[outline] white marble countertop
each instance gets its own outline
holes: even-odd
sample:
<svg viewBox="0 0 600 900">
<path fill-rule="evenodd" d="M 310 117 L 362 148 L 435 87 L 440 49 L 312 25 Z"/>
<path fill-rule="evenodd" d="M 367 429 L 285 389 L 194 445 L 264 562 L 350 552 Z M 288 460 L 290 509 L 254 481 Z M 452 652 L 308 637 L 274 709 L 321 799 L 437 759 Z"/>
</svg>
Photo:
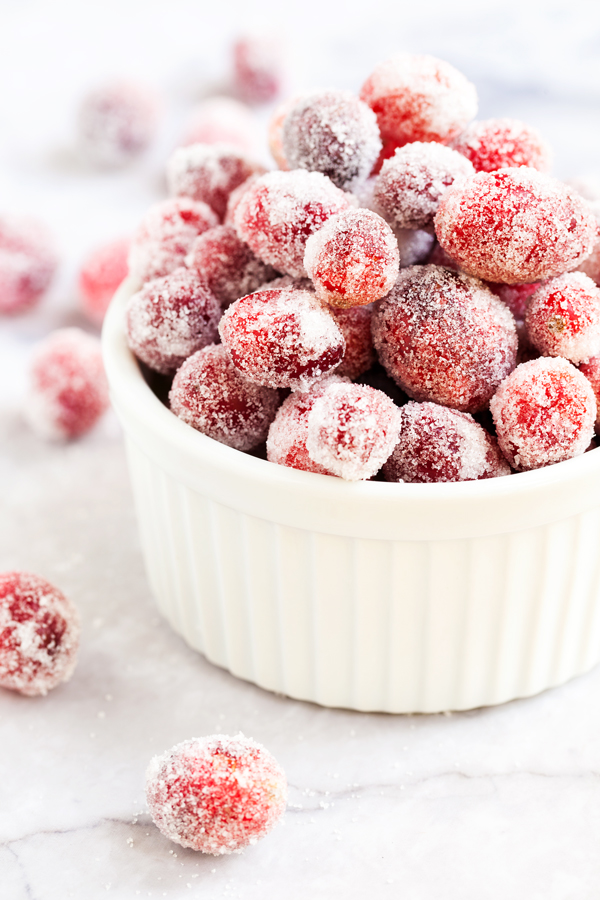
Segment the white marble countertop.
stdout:
<svg viewBox="0 0 600 900">
<path fill-rule="evenodd" d="M 218 76 L 227 39 L 236 30 L 269 23 L 290 35 L 296 82 L 356 87 L 374 62 L 397 48 L 433 52 L 457 64 L 479 85 L 483 115 L 517 115 L 540 127 L 556 149 L 556 173 L 568 177 L 600 170 L 600 14 L 588 3 L 538 4 L 511 2 L 485 5 L 426 2 L 414 11 L 375 2 L 368 22 L 358 2 L 320 16 L 315 0 L 285 7 L 259 2 L 259 17 L 237 2 L 226 12 L 207 12 L 193 2 L 31 2 L 0 5 L 0 195 L 2 208 L 37 213 L 56 231 L 64 260 L 58 280 L 39 312 L 0 324 L 0 569 L 32 570 L 54 582 L 78 604 L 84 622 L 79 665 L 71 681 L 44 698 L 31 699 L 0 691 L 0 897 L 4 900 L 78 900 L 154 898 L 402 898 L 408 900 L 597 900 L 600 888 L 600 670 L 532 699 L 467 713 L 429 716 L 386 716 L 325 709 L 270 694 L 217 669 L 187 647 L 156 614 L 143 570 L 120 430 L 111 413 L 91 435 L 69 446 L 45 445 L 28 431 L 18 412 L 31 342 L 59 324 L 78 321 L 73 280 L 82 255 L 97 242 L 130 229 L 161 189 L 160 167 L 196 87 Z M 151 824 L 143 800 L 144 771 L 151 756 L 190 736 L 240 731 L 264 743 L 284 767 L 290 783 L 290 803 L 282 826 L 244 854 L 215 859 L 170 845 Z M 160 143 L 138 167 L 122 173 L 97 175 L 80 169 L 70 155 L 68 126 L 74 98 L 91 82 L 121 71 L 149 79 L 163 89 L 172 111 Z"/>
</svg>

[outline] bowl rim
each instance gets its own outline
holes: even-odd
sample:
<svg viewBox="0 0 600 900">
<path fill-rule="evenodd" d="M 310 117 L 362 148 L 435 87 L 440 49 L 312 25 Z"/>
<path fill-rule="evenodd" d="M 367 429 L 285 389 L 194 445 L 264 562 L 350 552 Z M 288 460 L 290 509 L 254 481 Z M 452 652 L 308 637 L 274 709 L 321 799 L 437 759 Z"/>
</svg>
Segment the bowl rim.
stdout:
<svg viewBox="0 0 600 900">
<path fill-rule="evenodd" d="M 600 452 L 588 452 L 567 461 L 530 471 L 477 481 L 424 484 L 396 483 L 374 481 L 352 482 L 284 467 L 231 448 L 200 433 L 173 415 L 148 386 L 126 340 L 124 322 L 126 302 L 140 287 L 136 280 L 128 276 L 117 291 L 105 318 L 102 335 L 104 361 L 112 400 L 128 437 L 148 456 L 172 476 L 232 508 L 262 517 L 254 501 L 257 494 L 280 493 L 280 502 L 265 502 L 263 516 L 277 522 L 311 528 L 331 533 L 365 537 L 412 540 L 483 536 L 547 524 L 600 506 Z M 312 516 L 306 511 L 314 503 L 321 512 Z M 285 513 L 285 503 L 291 503 L 295 510 Z M 213 485 L 207 473 L 219 474 Z M 223 480 L 231 482 L 231 490 L 224 490 Z M 384 523 L 377 524 L 373 519 L 383 515 Z M 352 522 L 343 523 L 348 514 Z M 297 515 L 301 506 L 305 514 Z"/>
</svg>

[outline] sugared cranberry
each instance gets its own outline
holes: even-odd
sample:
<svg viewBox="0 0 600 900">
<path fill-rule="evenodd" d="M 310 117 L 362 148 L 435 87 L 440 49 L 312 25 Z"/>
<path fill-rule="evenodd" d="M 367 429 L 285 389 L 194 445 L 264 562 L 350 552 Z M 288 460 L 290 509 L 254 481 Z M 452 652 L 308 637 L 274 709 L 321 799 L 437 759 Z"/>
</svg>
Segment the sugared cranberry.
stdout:
<svg viewBox="0 0 600 900">
<path fill-rule="evenodd" d="M 597 414 L 595 426 L 596 433 L 600 433 L 600 356 L 596 356 L 579 365 L 579 370 L 591 384 L 596 399 L 597 407 Z"/>
<path fill-rule="evenodd" d="M 469 159 L 476 171 L 492 172 L 501 168 L 527 166 L 542 172 L 549 172 L 551 165 L 551 153 L 549 148 L 535 129 L 518 120 L 507 118 L 493 118 L 472 122 L 454 141 L 452 145 L 455 149 Z"/>
<path fill-rule="evenodd" d="M 275 277 L 275 271 L 256 257 L 248 245 L 241 241 L 234 229 L 228 226 L 218 226 L 201 235 L 196 239 L 186 259 L 186 263 L 206 284 L 224 309 L 234 301 L 252 292 Z"/>
<path fill-rule="evenodd" d="M 376 207 L 396 229 L 433 228 L 433 220 L 442 196 L 452 184 L 461 184 L 474 173 L 473 167 L 467 159 L 459 153 L 441 144 L 414 142 L 397 150 L 394 156 L 384 163 L 374 185 L 374 200 Z"/>
<path fill-rule="evenodd" d="M 540 285 L 536 282 L 532 283 L 511 285 L 489 282 L 487 286 L 505 303 L 512 313 L 517 322 L 524 320 L 529 300 Z"/>
<path fill-rule="evenodd" d="M 232 145 L 244 153 L 253 153 L 256 141 L 256 120 L 252 111 L 246 104 L 226 96 L 209 97 L 197 105 L 188 116 L 180 146 L 186 146 L 197 143 L 208 144 L 227 144 Z"/>
<path fill-rule="evenodd" d="M 144 86 L 123 82 L 116 82 L 91 91 L 82 101 L 77 120 L 80 144 L 85 157 L 98 166 L 115 167 L 127 164 L 141 154 L 150 144 L 154 136 L 158 117 L 159 103 L 153 92 Z"/>
<path fill-rule="evenodd" d="M 477 96 L 474 86 L 458 71 L 448 63 L 430 56 L 401 54 L 378 65 L 363 85 L 360 96 L 376 113 L 382 139 L 394 141 L 399 146 L 416 141 L 430 141 L 447 142 L 460 133 L 477 112 Z"/>
<path fill-rule="evenodd" d="M 270 103 L 276 100 L 281 91 L 283 79 L 283 61 L 280 46 L 276 41 L 265 38 L 244 37 L 237 40 L 233 46 L 233 72 L 234 89 L 243 101 L 252 104 L 261 104 Z"/>
<path fill-rule="evenodd" d="M 333 370 L 342 360 L 345 348 L 343 335 L 333 316 L 323 307 L 312 292 L 292 289 L 262 290 L 238 300 L 225 311 L 219 326 L 220 337 L 237 369 L 252 381 L 273 388 L 288 387 L 294 390 L 306 390 L 312 383 Z"/>
<path fill-rule="evenodd" d="M 314 462 L 336 475 L 350 481 L 366 480 L 376 474 L 390 455 L 397 441 L 401 423 L 400 410 L 387 395 L 368 386 L 341 382 L 328 385 L 326 389 L 314 402 L 308 416 L 308 430 L 306 444 L 309 456 Z"/>
<path fill-rule="evenodd" d="M 168 161 L 166 171 L 169 190 L 172 195 L 183 196 L 208 204 L 222 221 L 226 213 L 228 200 L 231 192 L 245 182 L 250 176 L 264 172 L 264 167 L 254 162 L 230 145 L 222 144 L 204 144 L 198 143 L 176 149 Z"/>
<path fill-rule="evenodd" d="M 394 289 L 376 306 L 373 317 L 373 337 L 378 356 L 389 375 L 414 399 L 421 401 L 427 400 L 467 412 L 476 412 L 485 406 L 501 381 L 516 365 L 517 338 L 514 320 L 508 308 L 478 280 L 441 267 L 429 265 L 402 269 Z"/>
<path fill-rule="evenodd" d="M 138 358 L 152 369 L 163 374 L 170 374 L 176 371 L 185 359 L 203 347 L 214 342 L 221 313 L 220 303 L 194 271 L 184 268 L 179 268 L 169 275 L 149 283 L 131 297 L 126 307 L 126 330 L 128 345 Z"/>
<path fill-rule="evenodd" d="M 267 442 L 267 458 L 270 462 L 289 467 L 319 474 L 333 474 L 327 469 L 312 460 L 308 453 L 306 442 L 308 434 L 308 417 L 316 399 L 324 393 L 330 385 L 345 380 L 335 375 L 321 379 L 307 391 L 293 393 L 284 401 L 270 427 Z"/>
<path fill-rule="evenodd" d="M 303 96 L 296 103 L 284 119 L 282 140 L 284 157 L 290 170 L 298 168 L 323 173 L 339 188 L 350 190 L 368 178 L 381 150 L 381 143 L 376 117 L 369 107 L 349 91 L 329 90 Z"/>
<path fill-rule="evenodd" d="M 13 216 L 1 216 L 0 221 L 0 313 L 15 314 L 24 312 L 34 306 L 48 288 L 57 266 L 57 260 L 51 238 L 44 226 L 34 220 Z"/>
<path fill-rule="evenodd" d="M 75 667 L 80 631 L 78 614 L 74 604 L 50 583 L 35 575 L 22 572 L 0 573 L 0 686 L 28 696 L 44 695 L 50 690 L 70 678 Z"/>
<path fill-rule="evenodd" d="M 269 122 L 267 138 L 271 154 L 277 165 L 280 170 L 289 170 L 290 166 L 287 161 L 283 147 L 283 129 L 285 120 L 288 114 L 297 104 L 302 97 L 295 95 L 277 106 Z"/>
<path fill-rule="evenodd" d="M 386 481 L 418 483 L 467 481 L 509 475 L 510 468 L 500 451 L 496 442 L 470 415 L 432 403 L 418 403 L 410 402 L 401 408 L 401 426 L 399 440 L 393 452 L 382 468 Z"/>
<path fill-rule="evenodd" d="M 353 380 L 368 371 L 376 360 L 371 331 L 372 306 L 360 306 L 343 309 L 339 308 L 332 308 L 333 315 L 344 337 L 346 347 L 343 359 L 335 371 L 336 375 L 345 376 Z"/>
<path fill-rule="evenodd" d="M 77 328 L 67 328 L 54 331 L 37 346 L 31 364 L 29 393 L 25 404 L 24 413 L 33 430 L 42 437 L 52 440 L 70 440 L 81 436 L 91 429 L 109 406 L 108 389 L 103 366 L 99 340 Z"/>
<path fill-rule="evenodd" d="M 330 218 L 323 227 L 307 239 L 304 260 L 304 266 L 314 285 L 318 297 L 334 307 L 349 307 L 371 303 L 386 295 L 395 283 L 399 269 L 399 253 L 396 239 L 389 225 L 377 214 L 366 209 L 350 209 Z"/>
<path fill-rule="evenodd" d="M 503 381 L 489 404 L 496 428 L 499 445 L 512 466 L 520 471 L 534 469 L 569 459 L 584 453 L 593 437 L 597 410 L 593 389 L 586 377 L 564 358 L 539 358 L 520 365 Z"/>
<path fill-rule="evenodd" d="M 128 274 L 128 256 L 131 243 L 129 239 L 121 238 L 99 246 L 91 252 L 85 260 L 80 271 L 78 280 L 79 294 L 82 308 L 90 320 L 99 327 L 102 323 L 107 309 L 114 294 L 119 286 Z"/>
<path fill-rule="evenodd" d="M 176 197 L 154 205 L 146 213 L 133 239 L 129 256 L 129 270 L 131 275 L 143 282 L 165 276 L 184 264 L 185 258 L 198 235 L 219 224 L 218 218 L 214 211 L 205 203 L 185 197 Z"/>
<path fill-rule="evenodd" d="M 236 370 L 222 345 L 212 344 L 195 353 L 186 360 L 176 373 L 169 397 L 172 411 L 181 419 L 203 434 L 240 451 L 249 451 L 265 440 L 279 403 L 278 391 L 252 383 Z"/>
<path fill-rule="evenodd" d="M 550 279 L 538 288 L 530 299 L 525 319 L 529 339 L 543 356 L 561 356 L 576 364 L 600 354 L 600 291 L 591 279 L 579 271 Z"/>
<path fill-rule="evenodd" d="M 351 207 L 352 202 L 349 196 L 334 186 L 328 178 L 320 173 L 296 170 L 289 172 L 278 171 L 267 173 L 256 180 L 241 197 L 235 213 L 234 223 L 239 236 L 248 244 L 259 258 L 281 272 L 299 277 L 306 275 L 303 262 L 307 239 L 331 217 Z"/>
<path fill-rule="evenodd" d="M 598 227 L 594 216 L 577 193 L 560 182 L 531 168 L 521 167 L 501 169 L 492 173 L 480 172 L 461 185 L 452 187 L 443 195 L 435 221 L 436 234 L 442 247 L 468 273 L 490 281 L 510 284 L 537 281 L 572 270 L 589 254 L 596 239 Z"/>
<path fill-rule="evenodd" d="M 146 796 L 152 819 L 164 836 L 182 846 L 217 856 L 238 851 L 262 838 L 274 827 L 285 811 L 287 795 L 286 778 L 278 763 L 264 747 L 240 734 L 235 737 L 216 735 L 184 741 L 151 761 L 146 774 Z"/>
</svg>

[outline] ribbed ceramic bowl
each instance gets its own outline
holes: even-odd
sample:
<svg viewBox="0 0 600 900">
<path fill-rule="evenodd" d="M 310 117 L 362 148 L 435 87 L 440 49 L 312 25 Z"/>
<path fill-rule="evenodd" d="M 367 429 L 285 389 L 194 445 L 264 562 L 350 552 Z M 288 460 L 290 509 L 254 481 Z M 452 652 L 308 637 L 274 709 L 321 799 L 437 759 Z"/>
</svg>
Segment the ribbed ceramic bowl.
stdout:
<svg viewBox="0 0 600 900">
<path fill-rule="evenodd" d="M 113 403 L 124 429 L 148 577 L 159 608 L 175 630 L 212 662 L 265 688 L 323 705 L 386 712 L 429 712 L 472 708 L 534 694 L 592 668 L 600 659 L 600 450 L 538 471 L 477 482 L 422 485 L 370 482 L 354 483 L 280 467 L 229 448 L 193 430 L 169 412 L 147 386 L 124 338 L 123 311 L 134 285 L 125 283 L 116 295 L 107 317 L 103 337 L 105 361 Z"/>
</svg>

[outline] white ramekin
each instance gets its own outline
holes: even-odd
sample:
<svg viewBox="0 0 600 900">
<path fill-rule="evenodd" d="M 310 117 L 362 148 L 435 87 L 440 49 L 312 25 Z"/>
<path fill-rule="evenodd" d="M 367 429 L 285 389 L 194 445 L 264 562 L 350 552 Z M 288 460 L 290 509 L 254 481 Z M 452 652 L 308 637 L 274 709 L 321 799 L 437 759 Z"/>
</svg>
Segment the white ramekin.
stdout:
<svg viewBox="0 0 600 900">
<path fill-rule="evenodd" d="M 424 485 L 353 482 L 287 469 L 235 451 L 193 430 L 170 413 L 150 390 L 124 341 L 123 308 L 134 287 L 126 281 L 111 304 L 103 332 L 104 355 L 113 404 L 123 425 L 147 571 L 159 608 L 175 630 L 211 661 L 267 689 L 320 704 L 368 711 L 419 712 L 466 709 L 531 695 L 588 670 L 600 660 L 600 450 L 538 471 L 478 482 Z"/>
</svg>

